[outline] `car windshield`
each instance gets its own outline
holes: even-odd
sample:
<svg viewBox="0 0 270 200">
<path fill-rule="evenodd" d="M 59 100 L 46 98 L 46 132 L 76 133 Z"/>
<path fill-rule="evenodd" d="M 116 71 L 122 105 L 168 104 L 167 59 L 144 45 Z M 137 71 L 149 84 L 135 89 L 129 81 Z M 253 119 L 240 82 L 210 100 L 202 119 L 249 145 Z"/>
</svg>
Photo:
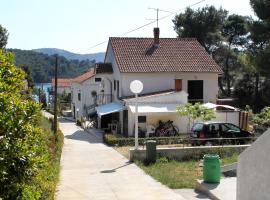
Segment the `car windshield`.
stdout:
<svg viewBox="0 0 270 200">
<path fill-rule="evenodd" d="M 202 131 L 203 127 L 203 124 L 199 123 L 195 124 L 192 128 L 192 131 Z"/>
</svg>

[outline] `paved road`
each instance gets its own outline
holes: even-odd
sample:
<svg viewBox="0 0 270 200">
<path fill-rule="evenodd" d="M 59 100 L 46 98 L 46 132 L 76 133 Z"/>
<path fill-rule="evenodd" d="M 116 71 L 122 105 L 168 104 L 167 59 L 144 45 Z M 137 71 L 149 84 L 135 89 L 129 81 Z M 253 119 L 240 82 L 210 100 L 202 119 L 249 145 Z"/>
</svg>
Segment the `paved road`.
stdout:
<svg viewBox="0 0 270 200">
<path fill-rule="evenodd" d="M 91 134 L 87 133 L 73 123 L 66 121 L 61 121 L 60 127 L 65 136 L 65 142 L 61 159 L 61 165 L 60 182 L 57 189 L 56 198 L 58 200 L 82 200 L 86 199 L 95 200 L 183 200 L 184 198 L 179 194 L 161 184 L 146 174 L 134 164 L 127 162 L 129 161 L 113 149 L 103 144 L 99 133 L 93 132 Z"/>
</svg>

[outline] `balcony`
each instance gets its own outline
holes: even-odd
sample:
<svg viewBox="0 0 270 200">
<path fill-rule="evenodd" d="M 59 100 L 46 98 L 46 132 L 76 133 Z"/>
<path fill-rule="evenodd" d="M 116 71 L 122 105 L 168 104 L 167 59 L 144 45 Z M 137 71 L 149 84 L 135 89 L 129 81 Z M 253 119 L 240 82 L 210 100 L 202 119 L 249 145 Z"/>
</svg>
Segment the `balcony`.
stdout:
<svg viewBox="0 0 270 200">
<path fill-rule="evenodd" d="M 107 104 L 111 102 L 112 102 L 112 95 L 110 94 L 98 94 L 96 97 L 96 104 L 98 105 L 102 105 Z"/>
</svg>

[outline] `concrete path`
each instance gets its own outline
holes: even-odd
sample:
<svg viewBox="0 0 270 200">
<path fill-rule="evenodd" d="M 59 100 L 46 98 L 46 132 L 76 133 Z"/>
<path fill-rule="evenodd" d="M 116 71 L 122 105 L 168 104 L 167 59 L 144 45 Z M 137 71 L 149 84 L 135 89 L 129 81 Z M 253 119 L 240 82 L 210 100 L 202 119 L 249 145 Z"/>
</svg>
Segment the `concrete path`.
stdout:
<svg viewBox="0 0 270 200">
<path fill-rule="evenodd" d="M 180 194 L 187 200 L 199 200 L 197 199 L 206 200 L 211 200 L 208 196 L 200 192 L 196 191 L 193 189 L 175 189 L 174 191 Z"/>
<path fill-rule="evenodd" d="M 196 187 L 198 191 L 202 192 L 202 193 L 206 194 L 214 199 L 227 200 L 236 200 L 236 186 L 237 178 L 235 177 L 232 177 L 228 178 L 221 178 L 221 179 L 219 184 L 213 184 L 205 183 L 202 181 L 198 181 L 197 187 Z"/>
<path fill-rule="evenodd" d="M 84 200 L 88 199 L 93 200 L 183 200 L 184 198 L 179 194 L 161 184 L 146 174 L 134 164 L 127 162 L 129 161 L 112 148 L 108 147 L 102 143 L 101 135 L 97 133 L 87 133 L 77 126 L 72 122 L 62 120 L 60 127 L 65 136 L 65 143 L 63 149 L 61 160 L 61 165 L 60 180 L 56 195 L 56 199 L 61 200 Z"/>
</svg>

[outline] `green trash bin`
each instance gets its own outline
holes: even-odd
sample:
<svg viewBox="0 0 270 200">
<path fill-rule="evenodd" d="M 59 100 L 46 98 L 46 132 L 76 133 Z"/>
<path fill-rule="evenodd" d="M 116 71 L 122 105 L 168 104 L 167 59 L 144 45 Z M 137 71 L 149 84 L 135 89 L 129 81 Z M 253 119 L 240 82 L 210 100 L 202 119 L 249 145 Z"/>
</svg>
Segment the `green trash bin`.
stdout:
<svg viewBox="0 0 270 200">
<path fill-rule="evenodd" d="M 146 161 L 149 163 L 154 163 L 156 160 L 156 141 L 152 140 L 147 140 L 146 143 Z"/>
<path fill-rule="evenodd" d="M 221 174 L 220 165 L 220 159 L 219 155 L 215 155 L 207 154 L 203 156 L 203 178 L 204 182 L 211 183 L 219 183 L 220 181 Z"/>
</svg>

